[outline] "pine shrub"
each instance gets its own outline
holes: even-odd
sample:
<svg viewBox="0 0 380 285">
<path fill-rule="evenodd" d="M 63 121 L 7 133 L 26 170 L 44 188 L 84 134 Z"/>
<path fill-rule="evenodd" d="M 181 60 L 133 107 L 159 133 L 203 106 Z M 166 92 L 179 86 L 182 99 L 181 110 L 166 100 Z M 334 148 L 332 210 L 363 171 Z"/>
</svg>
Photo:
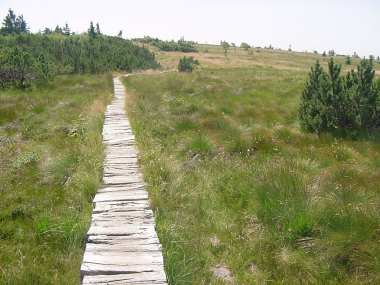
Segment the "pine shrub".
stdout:
<svg viewBox="0 0 380 285">
<path fill-rule="evenodd" d="M 362 60 L 358 66 L 356 71 L 352 70 L 345 76 L 341 76 L 341 65 L 335 63 L 331 57 L 328 66 L 328 72 L 325 72 L 318 61 L 311 70 L 302 95 L 299 114 L 301 125 L 305 130 L 318 133 L 327 131 L 332 132 L 347 133 L 365 130 L 370 130 L 379 126 L 380 120 L 380 107 L 378 101 L 380 97 L 380 83 L 375 81 L 375 74 L 371 60 Z"/>
<path fill-rule="evenodd" d="M 195 65 L 199 65 L 199 62 L 192 57 L 188 57 L 184 56 L 184 57 L 180 59 L 178 66 L 179 73 L 180 72 L 192 72 L 194 68 Z"/>
</svg>

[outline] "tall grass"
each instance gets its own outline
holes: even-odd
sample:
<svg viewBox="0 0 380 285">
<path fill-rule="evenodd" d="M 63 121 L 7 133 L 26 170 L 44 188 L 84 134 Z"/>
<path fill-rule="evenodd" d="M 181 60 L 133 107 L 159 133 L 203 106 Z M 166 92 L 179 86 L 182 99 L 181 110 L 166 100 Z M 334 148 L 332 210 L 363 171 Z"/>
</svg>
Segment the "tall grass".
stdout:
<svg viewBox="0 0 380 285">
<path fill-rule="evenodd" d="M 101 134 L 104 108 L 112 95 L 112 81 L 110 75 L 98 75 L 94 76 L 60 76 L 53 83 L 25 91 L 9 90 L 1 92 L 0 97 L 0 155 L 0 269 L 0 284 L 79 284 L 79 271 L 83 250 L 85 237 L 92 209 L 92 200 L 101 179 L 102 156 L 103 150 Z"/>
<path fill-rule="evenodd" d="M 171 284 L 225 284 L 211 273 L 216 266 L 223 265 L 231 271 L 236 284 L 373 284 L 380 283 L 379 246 L 380 175 L 380 151 L 378 134 L 357 140 L 338 138 L 328 135 L 318 136 L 301 132 L 297 117 L 297 108 L 307 72 L 256 66 L 233 68 L 202 68 L 192 74 L 169 73 L 150 76 L 134 76 L 124 80 L 129 90 L 127 107 L 141 152 L 141 162 L 156 215 L 158 231 L 164 249 L 166 269 Z"/>
</svg>

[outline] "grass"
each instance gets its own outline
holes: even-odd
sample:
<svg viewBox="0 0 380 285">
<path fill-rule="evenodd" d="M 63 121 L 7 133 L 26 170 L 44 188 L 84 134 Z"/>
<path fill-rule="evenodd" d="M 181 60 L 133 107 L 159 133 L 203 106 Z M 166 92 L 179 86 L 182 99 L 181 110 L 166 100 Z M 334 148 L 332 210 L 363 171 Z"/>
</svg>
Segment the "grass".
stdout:
<svg viewBox="0 0 380 285">
<path fill-rule="evenodd" d="M 215 267 L 222 266 L 231 272 L 236 284 L 380 284 L 380 174 L 380 133 L 354 140 L 336 137 L 326 134 L 319 136 L 301 132 L 297 116 L 299 100 L 314 55 L 285 54 L 290 60 L 276 67 L 276 55 L 268 62 L 257 54 L 255 60 L 266 64 L 246 64 L 244 55 L 218 61 L 222 51 L 210 51 L 196 55 L 202 66 L 192 74 L 170 73 L 132 76 L 124 80 L 128 91 L 127 108 L 140 150 L 141 162 L 155 212 L 159 236 L 164 249 L 166 271 L 171 284 L 224 284 L 229 282 L 215 277 L 212 272 Z M 157 55 L 168 69 L 174 67 L 173 62 L 182 55 L 177 53 L 161 53 Z M 202 62 L 202 58 L 214 57 L 218 60 Z"/>
<path fill-rule="evenodd" d="M 54 82 L 25 91 L 15 90 L 1 90 L 0 97 L 0 263 L 0 284 L 79 284 L 79 270 L 84 247 L 84 239 L 89 224 L 92 207 L 92 199 L 97 189 L 101 179 L 102 156 L 103 150 L 101 135 L 104 110 L 112 95 L 112 83 L 110 75 L 82 76 L 59 76 Z"/>
<path fill-rule="evenodd" d="M 222 48 L 216 45 L 199 44 L 198 47 L 199 53 L 162 52 L 153 47 L 158 59 L 164 68 L 169 69 L 177 69 L 179 58 L 186 56 L 192 56 L 200 62 L 204 68 L 231 68 L 250 67 L 263 66 L 281 70 L 300 71 L 309 72 L 310 66 L 314 64 L 316 60 L 319 60 L 323 67 L 327 67 L 329 56 L 323 56 L 320 54 L 316 54 L 309 52 L 289 52 L 284 50 L 260 48 L 252 48 L 247 51 L 241 48 L 230 48 L 226 57 Z M 337 63 L 342 64 L 342 72 L 346 72 L 356 67 L 360 60 L 357 58 L 351 58 L 351 65 L 346 65 L 346 56 L 340 55 L 334 57 Z M 380 62 L 375 62 L 376 75 L 380 75 Z"/>
</svg>

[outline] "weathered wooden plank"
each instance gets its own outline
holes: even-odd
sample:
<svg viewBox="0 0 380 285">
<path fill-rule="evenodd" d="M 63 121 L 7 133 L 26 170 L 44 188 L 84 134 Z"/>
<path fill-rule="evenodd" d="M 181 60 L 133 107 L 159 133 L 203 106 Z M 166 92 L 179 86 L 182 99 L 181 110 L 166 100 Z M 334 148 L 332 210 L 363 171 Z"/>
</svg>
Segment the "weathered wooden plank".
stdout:
<svg viewBox="0 0 380 285">
<path fill-rule="evenodd" d="M 109 275 L 87 276 L 83 279 L 83 284 L 88 284 L 88 285 L 92 284 L 123 285 L 128 285 L 132 284 L 141 285 L 147 284 L 151 285 L 155 285 L 166 284 L 165 277 L 161 272 L 152 271 L 154 272 L 142 272 L 126 274 Z"/>
<path fill-rule="evenodd" d="M 145 243 L 139 242 L 140 243 L 127 242 L 129 243 L 124 242 L 122 243 L 105 244 L 103 243 L 99 244 L 95 243 L 88 243 L 87 246 L 86 251 L 89 252 L 104 252 L 102 253 L 110 252 L 116 252 L 120 254 L 124 254 L 133 256 L 134 251 L 135 252 L 161 252 L 161 247 L 159 243 Z"/>
<path fill-rule="evenodd" d="M 93 220 L 94 224 L 100 225 L 102 223 L 118 223 L 119 225 L 130 224 L 134 224 L 139 223 L 148 225 L 149 224 L 154 226 L 154 224 L 153 213 L 146 211 L 148 212 L 140 211 L 129 211 L 127 212 L 110 212 L 112 213 L 105 212 L 101 212 L 93 215 Z"/>
<path fill-rule="evenodd" d="M 128 252 L 106 251 L 86 251 L 83 260 L 84 264 L 89 263 L 87 264 L 108 265 L 122 266 L 145 265 L 163 265 L 163 259 L 161 251 L 152 251 L 148 252 L 144 251 L 140 252 L 133 252 L 133 254 L 128 254 Z"/>
<path fill-rule="evenodd" d="M 166 280 L 165 275 L 160 272 L 154 271 L 152 272 L 141 272 L 125 274 L 107 275 L 86 276 L 83 280 L 83 285 L 131 285 L 161 285 L 166 284 Z"/>
<path fill-rule="evenodd" d="M 102 263 L 92 262 L 83 262 L 81 268 L 81 272 L 85 275 L 112 275 L 133 273 L 154 272 L 162 272 L 162 263 L 150 264 L 151 263 L 145 264 L 122 264 L 122 265 Z"/>
<path fill-rule="evenodd" d="M 123 191 L 135 191 L 137 190 L 144 191 L 144 184 L 143 184 L 139 182 L 137 183 L 131 183 L 127 185 L 121 184 L 109 186 L 106 186 L 98 190 L 98 193 L 114 192 Z"/>
<path fill-rule="evenodd" d="M 135 225 L 124 224 L 119 226 L 109 226 L 105 223 L 99 223 L 99 225 L 91 225 L 90 229 L 88 233 L 88 240 L 90 241 L 96 239 L 96 236 L 105 237 L 110 240 L 114 239 L 118 237 L 123 237 L 122 241 L 123 240 L 127 241 L 129 239 L 134 239 L 132 240 L 139 239 L 144 240 L 148 242 L 157 240 L 158 238 L 153 225 L 152 224 L 142 225 L 137 226 Z"/>
<path fill-rule="evenodd" d="M 115 246 L 120 247 L 118 246 L 125 245 L 125 246 L 132 245 L 130 246 L 141 244 L 147 245 L 158 244 L 160 248 L 161 246 L 158 239 L 159 238 L 152 238 L 154 237 L 146 238 L 135 238 L 128 236 L 119 236 L 99 235 L 95 235 L 91 236 L 88 236 L 87 244 L 91 244 L 102 245 L 107 246 L 107 245 L 111 246 Z"/>
<path fill-rule="evenodd" d="M 109 210 L 103 211 L 97 211 L 99 212 L 93 214 L 93 220 L 102 219 L 123 219 L 127 222 L 129 222 L 134 218 L 138 218 L 147 220 L 152 221 L 154 221 L 153 217 L 153 213 L 151 209 L 147 208 L 143 209 L 141 209 L 125 211 Z"/>
<path fill-rule="evenodd" d="M 103 176 L 104 184 L 112 185 L 119 184 L 132 184 L 141 183 L 141 178 L 137 176 L 121 177 L 123 176 Z"/>
<path fill-rule="evenodd" d="M 104 192 L 108 192 L 124 190 L 126 191 L 137 190 L 145 191 L 145 185 L 142 179 L 140 179 L 136 181 L 138 182 L 125 183 L 121 184 L 104 184 L 100 189 L 99 187 L 98 193 Z"/>
<path fill-rule="evenodd" d="M 137 191 L 125 191 L 105 192 L 97 193 L 94 198 L 93 202 L 98 203 L 96 202 L 117 201 L 132 201 L 148 199 L 148 195 L 146 191 L 141 191 L 135 190 Z"/>
<path fill-rule="evenodd" d="M 129 211 L 142 210 L 148 208 L 149 208 L 149 204 L 148 200 L 137 200 L 133 201 L 115 201 L 101 202 L 95 203 L 95 206 L 93 212 L 94 213 L 106 211 Z"/>
<path fill-rule="evenodd" d="M 139 171 L 137 168 L 128 170 L 120 169 L 116 168 L 112 168 L 108 167 L 108 168 L 104 170 L 103 175 L 106 176 L 111 176 L 124 175 L 122 174 L 128 175 L 132 175 L 139 178 L 142 182 L 143 176 Z"/>
</svg>

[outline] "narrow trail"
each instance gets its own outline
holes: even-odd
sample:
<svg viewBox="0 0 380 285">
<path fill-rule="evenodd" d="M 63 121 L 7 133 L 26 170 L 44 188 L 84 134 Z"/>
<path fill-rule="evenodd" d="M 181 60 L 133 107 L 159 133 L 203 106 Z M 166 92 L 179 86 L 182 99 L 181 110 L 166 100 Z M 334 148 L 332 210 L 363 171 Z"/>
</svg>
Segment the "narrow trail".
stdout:
<svg viewBox="0 0 380 285">
<path fill-rule="evenodd" d="M 148 197 L 137 161 L 137 152 L 133 133 L 125 112 L 125 91 L 124 87 L 118 78 L 114 78 L 114 89 L 115 97 L 106 110 L 103 132 L 103 141 L 106 147 L 106 155 L 104 163 L 103 185 L 98 191 L 95 197 L 91 225 L 87 235 L 86 248 L 81 268 L 82 284 L 166 284 L 166 280 L 160 243 L 155 230 L 155 224 L 152 210 L 150 208 Z"/>
</svg>

